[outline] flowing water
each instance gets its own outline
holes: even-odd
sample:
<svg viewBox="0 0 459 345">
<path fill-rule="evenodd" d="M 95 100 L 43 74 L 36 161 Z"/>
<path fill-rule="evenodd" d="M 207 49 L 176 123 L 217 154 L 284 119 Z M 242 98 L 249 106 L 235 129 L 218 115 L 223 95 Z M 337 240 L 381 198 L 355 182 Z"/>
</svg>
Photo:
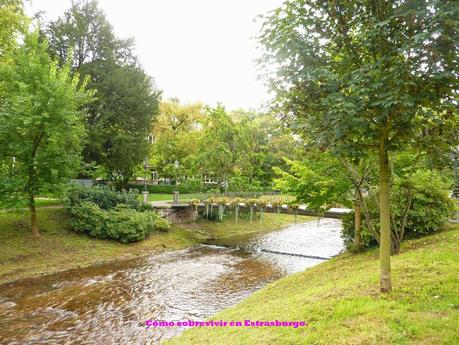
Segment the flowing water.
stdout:
<svg viewBox="0 0 459 345">
<path fill-rule="evenodd" d="M 223 309 L 233 305 L 268 283 L 294 272 L 301 271 L 323 261 L 296 256 L 267 253 L 262 250 L 319 256 L 332 256 L 338 254 L 343 245 L 340 236 L 341 221 L 330 219 L 323 219 L 290 226 L 278 231 L 255 237 L 242 236 L 225 241 L 223 245 L 236 247 L 228 248 L 212 245 L 202 245 L 182 250 L 153 255 L 138 259 L 55 274 L 0 286 L 0 344 L 156 344 L 183 331 L 177 327 L 145 328 L 146 319 L 172 321 L 203 320 Z"/>
</svg>

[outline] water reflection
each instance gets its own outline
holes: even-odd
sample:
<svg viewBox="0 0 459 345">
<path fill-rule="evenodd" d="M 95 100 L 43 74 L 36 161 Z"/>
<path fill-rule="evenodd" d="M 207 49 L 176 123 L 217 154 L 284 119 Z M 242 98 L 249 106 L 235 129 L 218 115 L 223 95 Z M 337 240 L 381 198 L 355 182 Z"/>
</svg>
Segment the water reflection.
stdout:
<svg viewBox="0 0 459 345">
<path fill-rule="evenodd" d="M 330 256 L 337 254 L 342 248 L 339 221 L 324 219 L 319 224 L 315 221 L 288 227 L 283 230 L 253 238 L 237 238 L 224 244 L 239 245 L 243 250 L 206 246 L 200 246 L 129 261 L 67 272 L 7 285 L 0 287 L 0 342 L 8 344 L 128 344 L 152 344 L 181 332 L 180 328 L 145 328 L 145 319 L 174 321 L 187 320 L 202 320 L 229 306 L 233 305 L 262 286 L 287 274 L 305 269 L 322 261 L 260 252 L 262 248 L 300 254 Z"/>
</svg>

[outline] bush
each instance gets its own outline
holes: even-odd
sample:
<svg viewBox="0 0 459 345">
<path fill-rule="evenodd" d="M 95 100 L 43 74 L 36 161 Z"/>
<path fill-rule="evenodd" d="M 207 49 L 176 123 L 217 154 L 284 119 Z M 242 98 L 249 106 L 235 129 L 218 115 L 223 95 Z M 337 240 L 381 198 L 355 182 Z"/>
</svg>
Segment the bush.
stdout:
<svg viewBox="0 0 459 345">
<path fill-rule="evenodd" d="M 228 191 L 233 192 L 258 192 L 263 191 L 263 189 L 259 181 L 255 180 L 249 181 L 251 180 L 247 177 L 243 176 L 233 176 L 235 177 L 230 177 L 228 180 Z"/>
<path fill-rule="evenodd" d="M 155 231 L 161 232 L 165 232 L 169 231 L 171 226 L 169 222 L 166 219 L 158 217 L 154 222 L 154 225 Z"/>
<path fill-rule="evenodd" d="M 139 212 L 135 210 L 127 208 L 122 208 L 118 207 L 117 209 L 108 211 L 105 225 L 106 229 L 107 238 L 117 240 L 124 243 L 135 242 L 145 239 L 149 235 L 155 230 L 155 222 L 157 218 L 156 214 L 153 212 Z"/>
<path fill-rule="evenodd" d="M 345 248 L 348 250 L 352 249 L 354 237 L 355 221 L 355 215 L 354 211 L 344 215 L 342 219 L 342 231 L 341 236 L 344 242 Z M 361 240 L 362 248 L 366 248 L 377 244 L 377 242 L 371 233 L 369 232 L 364 219 L 363 220 L 364 215 L 362 213 L 361 236 Z"/>
<path fill-rule="evenodd" d="M 408 214 L 405 233 L 409 234 L 412 233 L 425 234 L 436 231 L 449 220 L 454 210 L 454 201 L 448 196 L 448 185 L 443 182 L 439 174 L 433 171 L 425 170 L 418 170 L 413 175 L 411 181 L 411 188 L 413 189 L 412 206 Z M 407 187 L 406 182 L 397 179 L 392 190 L 392 212 L 394 213 L 397 224 L 399 225 L 407 203 Z"/>
<path fill-rule="evenodd" d="M 170 226 L 168 222 L 162 218 L 147 205 L 140 203 L 137 199 L 133 199 L 134 194 L 124 193 L 118 193 L 104 187 L 84 187 L 78 186 L 71 189 L 67 195 L 65 205 L 70 215 L 70 222 L 75 231 L 86 233 L 93 237 L 101 239 L 111 239 L 126 243 L 139 241 L 145 238 L 155 231 L 162 232 L 169 230 Z"/>
<path fill-rule="evenodd" d="M 67 209 L 70 215 L 70 222 L 72 226 L 75 231 L 89 234 L 90 236 L 102 239 L 107 238 L 106 231 L 105 233 L 106 225 L 106 213 L 97 205 L 92 202 L 84 201 L 80 204 Z"/>
<path fill-rule="evenodd" d="M 204 192 L 216 187 L 213 185 L 206 185 L 202 184 L 201 180 L 196 178 L 184 179 L 179 185 L 147 185 L 147 189 L 149 193 L 156 194 L 172 194 L 173 192 L 178 190 L 181 193 L 195 193 Z M 128 186 L 129 189 L 134 189 L 140 192 L 144 190 L 144 185 L 130 184 Z"/>
<path fill-rule="evenodd" d="M 145 210 L 145 205 L 137 199 L 139 194 L 122 192 L 117 192 L 105 186 L 97 186 L 89 187 L 81 185 L 72 185 L 66 195 L 64 202 L 67 208 L 69 208 L 80 204 L 85 201 L 91 202 L 97 205 L 104 210 L 109 210 L 114 208 L 118 205 L 126 205 L 126 206 L 140 211 Z"/>
<path fill-rule="evenodd" d="M 408 213 L 405 229 L 405 236 L 411 236 L 427 234 L 439 230 L 450 218 L 454 210 L 454 202 L 448 195 L 448 185 L 443 182 L 439 174 L 433 171 L 427 170 L 419 170 L 414 173 L 409 182 L 396 177 L 394 183 L 391 189 L 391 210 L 394 216 L 395 223 L 400 226 L 402 222 L 404 213 L 408 199 L 408 187 L 412 188 L 412 202 L 411 207 Z M 354 214 L 353 212 L 342 218 L 342 236 L 346 248 L 350 249 L 352 245 L 354 234 Z M 379 210 L 374 198 L 368 197 L 366 200 L 372 220 L 372 224 L 375 229 L 379 229 Z M 362 247 L 368 247 L 378 243 L 368 231 L 362 211 Z"/>
</svg>

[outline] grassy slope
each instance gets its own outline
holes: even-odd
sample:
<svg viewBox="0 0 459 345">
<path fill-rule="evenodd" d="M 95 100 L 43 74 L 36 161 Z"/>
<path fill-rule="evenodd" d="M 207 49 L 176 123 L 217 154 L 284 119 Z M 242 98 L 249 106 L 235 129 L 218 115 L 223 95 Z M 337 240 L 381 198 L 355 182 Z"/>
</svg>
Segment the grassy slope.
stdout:
<svg viewBox="0 0 459 345">
<path fill-rule="evenodd" d="M 81 234 L 74 233 L 70 228 L 64 209 L 48 208 L 38 209 L 39 226 L 42 235 L 38 240 L 32 237 L 29 229 L 30 223 L 28 210 L 5 211 L 0 212 L 0 284 L 8 281 L 85 266 L 116 259 L 130 258 L 156 251 L 172 250 L 190 246 L 211 237 L 218 238 L 230 235 L 252 231 L 269 231 L 278 227 L 278 219 L 273 215 L 266 215 L 263 223 L 242 221 L 235 227 L 232 221 L 217 223 L 204 222 L 195 224 L 175 226 L 169 233 L 154 234 L 144 241 L 127 245 L 111 241 L 97 240 Z M 295 221 L 292 215 L 281 215 L 279 219 L 279 225 L 284 225 Z"/>
<path fill-rule="evenodd" d="M 346 254 L 302 272 L 273 283 L 249 297 L 236 306 L 223 311 L 212 318 L 218 320 L 264 320 L 307 321 L 310 325 L 304 328 L 274 327 L 232 327 L 191 329 L 180 337 L 172 339 L 168 344 L 221 344 L 224 338 L 226 344 L 412 344 L 459 344 L 459 224 L 435 235 L 406 242 L 401 254 L 392 258 L 394 292 L 388 295 L 378 295 L 378 254 L 376 250 L 357 255 Z"/>
</svg>

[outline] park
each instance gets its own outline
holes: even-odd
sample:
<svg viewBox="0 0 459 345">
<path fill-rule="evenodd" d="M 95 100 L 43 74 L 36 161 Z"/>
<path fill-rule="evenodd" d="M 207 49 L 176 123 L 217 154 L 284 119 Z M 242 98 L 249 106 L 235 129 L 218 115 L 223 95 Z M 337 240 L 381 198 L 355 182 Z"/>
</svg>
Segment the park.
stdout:
<svg viewBox="0 0 459 345">
<path fill-rule="evenodd" d="M 9 344 L 395 344 L 459 344 L 459 302 L 459 7 L 456 1 L 323 1 L 307 0 L 201 1 L 111 2 L 107 0 L 44 1 L 0 0 L 0 344 Z"/>
</svg>

